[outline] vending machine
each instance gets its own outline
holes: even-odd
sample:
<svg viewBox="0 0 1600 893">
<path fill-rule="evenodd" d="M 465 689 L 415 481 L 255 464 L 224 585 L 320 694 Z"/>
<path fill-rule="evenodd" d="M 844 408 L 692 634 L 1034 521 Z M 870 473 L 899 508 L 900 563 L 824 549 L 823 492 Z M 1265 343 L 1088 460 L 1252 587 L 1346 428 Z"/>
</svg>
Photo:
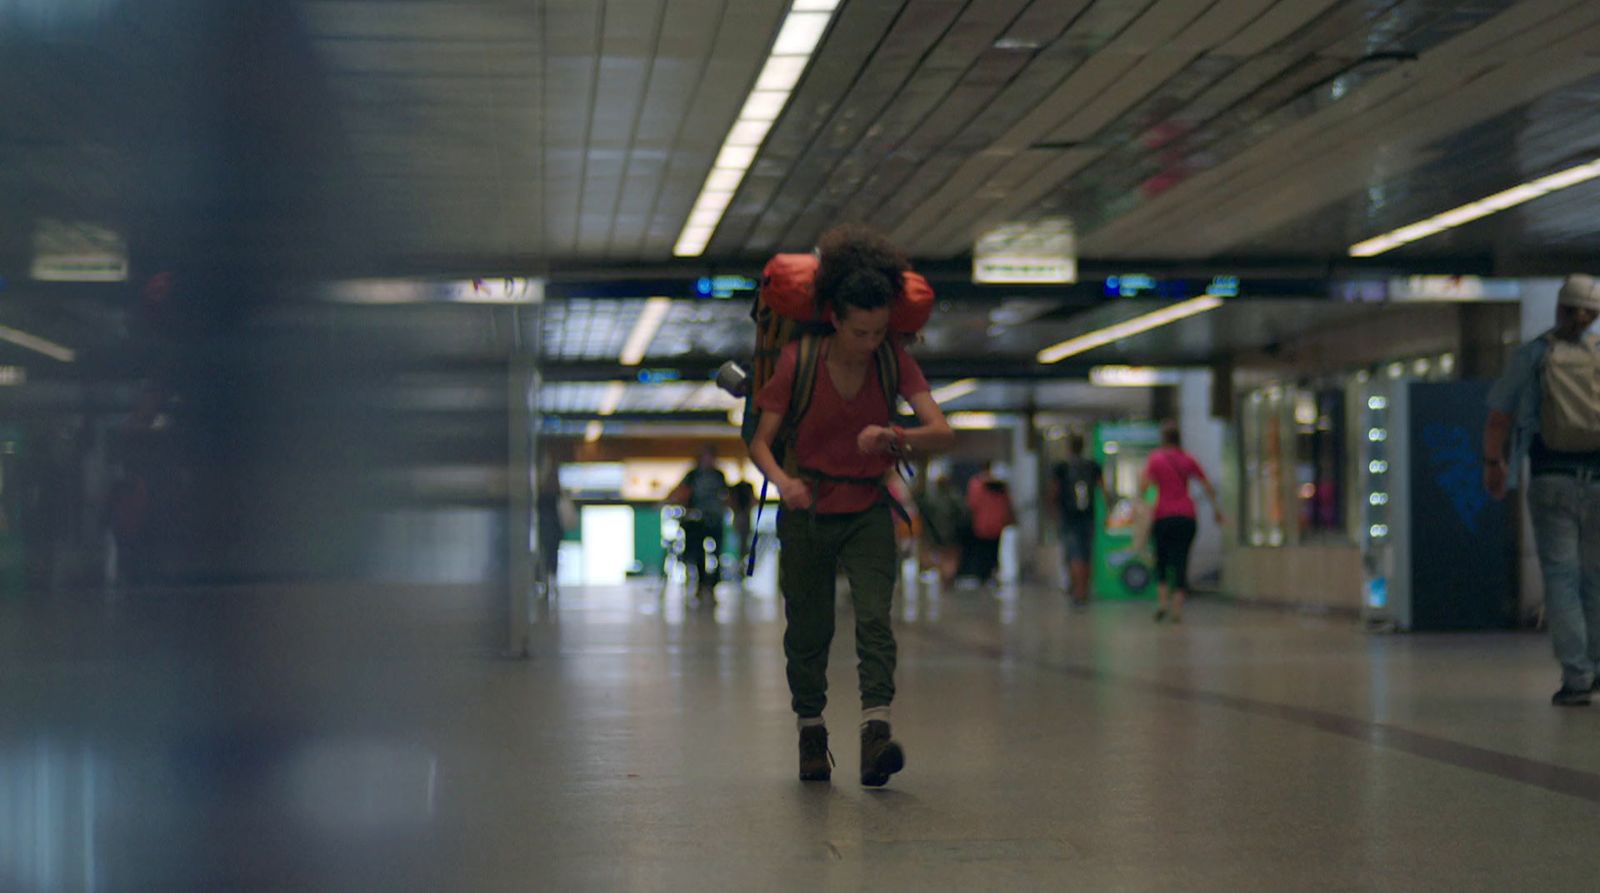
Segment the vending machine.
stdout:
<svg viewBox="0 0 1600 893">
<path fill-rule="evenodd" d="M 1481 445 L 1489 383 L 1481 381 L 1423 381 L 1381 373 L 1367 378 L 1357 406 L 1360 480 L 1364 515 L 1361 530 L 1364 573 L 1363 615 L 1370 628 L 1406 631 L 1475 630 L 1511 627 L 1515 625 L 1518 588 L 1515 537 L 1509 506 L 1489 497 L 1481 482 Z"/>
<path fill-rule="evenodd" d="M 1146 540 L 1148 517 L 1146 494 L 1139 492 L 1139 483 L 1149 455 L 1160 446 L 1160 426 L 1154 421 L 1100 423 L 1094 428 L 1093 455 L 1102 467 L 1108 486 L 1117 498 L 1115 503 L 1097 510 L 1098 533 L 1095 540 L 1092 568 L 1093 590 L 1097 599 L 1127 599 L 1153 596 L 1155 592 L 1149 549 Z"/>
</svg>

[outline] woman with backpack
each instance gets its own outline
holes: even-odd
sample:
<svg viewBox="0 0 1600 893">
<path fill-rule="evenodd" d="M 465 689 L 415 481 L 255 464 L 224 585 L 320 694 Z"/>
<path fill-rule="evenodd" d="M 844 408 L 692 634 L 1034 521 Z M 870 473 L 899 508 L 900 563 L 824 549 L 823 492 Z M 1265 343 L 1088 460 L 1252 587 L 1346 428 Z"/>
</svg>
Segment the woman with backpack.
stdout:
<svg viewBox="0 0 1600 893">
<path fill-rule="evenodd" d="M 860 778 L 863 785 L 880 786 L 904 766 L 904 750 L 891 738 L 890 705 L 893 699 L 896 646 L 890 620 L 899 562 L 886 480 L 899 458 L 948 447 L 955 439 L 917 363 L 890 333 L 891 311 L 904 296 L 905 256 L 882 236 L 865 227 L 841 226 L 822 235 L 813 288 L 818 318 L 829 327 L 825 335 L 784 347 L 772 376 L 754 399 L 760 414 L 750 446 L 751 458 L 780 492 L 782 507 L 776 524 L 780 545 L 779 583 L 784 597 L 787 676 L 799 729 L 800 779 L 829 780 L 832 766 L 824 720 L 829 650 L 834 632 L 836 574 L 842 569 L 849 582 L 856 615 L 856 636 L 862 705 Z M 905 429 L 893 423 L 896 397 L 905 398 L 921 425 Z M 795 418 L 790 417 L 796 394 L 810 394 Z"/>
</svg>

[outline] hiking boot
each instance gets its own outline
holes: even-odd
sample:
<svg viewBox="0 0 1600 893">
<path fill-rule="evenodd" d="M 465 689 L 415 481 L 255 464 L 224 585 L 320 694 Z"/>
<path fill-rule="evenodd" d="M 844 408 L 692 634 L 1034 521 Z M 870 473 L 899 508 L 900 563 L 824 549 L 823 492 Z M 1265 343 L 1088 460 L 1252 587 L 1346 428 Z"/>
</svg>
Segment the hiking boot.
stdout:
<svg viewBox="0 0 1600 893">
<path fill-rule="evenodd" d="M 1570 688 L 1564 685 L 1551 697 L 1551 704 L 1558 706 L 1588 706 L 1591 702 L 1591 689 Z"/>
<path fill-rule="evenodd" d="M 891 775 L 902 770 L 905 764 L 904 752 L 900 745 L 892 740 L 889 723 L 879 720 L 869 720 L 861 730 L 861 784 L 870 787 L 880 787 L 887 783 Z"/>
<path fill-rule="evenodd" d="M 831 779 L 832 756 L 827 744 L 828 734 L 825 726 L 818 725 L 804 727 L 800 730 L 799 745 L 799 776 L 802 781 L 827 781 Z"/>
</svg>

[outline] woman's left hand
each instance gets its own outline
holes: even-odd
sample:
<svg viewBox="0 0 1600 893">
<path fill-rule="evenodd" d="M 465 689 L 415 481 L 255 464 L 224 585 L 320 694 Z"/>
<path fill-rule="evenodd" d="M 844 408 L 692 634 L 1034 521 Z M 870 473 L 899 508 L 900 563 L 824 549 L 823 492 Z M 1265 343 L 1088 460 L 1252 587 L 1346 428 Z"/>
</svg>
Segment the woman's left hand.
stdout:
<svg viewBox="0 0 1600 893">
<path fill-rule="evenodd" d="M 858 436 L 858 449 L 863 454 L 870 455 L 885 454 L 890 452 L 895 442 L 895 436 L 892 430 L 884 426 L 870 425 L 862 430 Z"/>
</svg>

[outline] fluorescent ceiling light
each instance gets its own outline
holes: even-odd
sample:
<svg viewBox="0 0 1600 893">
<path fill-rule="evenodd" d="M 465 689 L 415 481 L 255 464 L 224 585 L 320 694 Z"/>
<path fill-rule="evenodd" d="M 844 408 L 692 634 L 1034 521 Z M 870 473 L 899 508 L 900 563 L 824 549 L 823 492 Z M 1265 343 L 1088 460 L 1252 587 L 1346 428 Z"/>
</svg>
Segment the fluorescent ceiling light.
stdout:
<svg viewBox="0 0 1600 893">
<path fill-rule="evenodd" d="M 597 420 L 594 420 L 589 422 L 586 428 L 584 440 L 591 443 L 599 440 L 603 432 L 604 428 L 603 423 Z"/>
<path fill-rule="evenodd" d="M 620 361 L 623 365 L 632 366 L 639 365 L 646 353 L 648 346 L 655 336 L 671 307 L 672 302 L 670 298 L 662 297 L 652 297 L 646 303 L 620 354 Z"/>
<path fill-rule="evenodd" d="M 979 384 L 976 379 L 969 378 L 960 380 L 933 390 L 930 395 L 936 403 L 942 404 L 971 394 L 978 390 Z"/>
<path fill-rule="evenodd" d="M 740 121 L 775 121 L 790 96 L 788 90 L 757 90 L 751 92 L 739 115 Z"/>
<path fill-rule="evenodd" d="M 1154 367 L 1144 367 L 1120 365 L 1093 366 L 1089 371 L 1089 380 L 1092 385 L 1100 387 L 1146 387 L 1178 384 L 1180 379 L 1177 370 Z"/>
<path fill-rule="evenodd" d="M 107 255 L 87 254 L 83 255 L 63 255 L 41 256 L 35 259 L 31 268 L 31 278 L 38 281 L 59 282 L 84 282 L 105 283 L 126 281 L 128 277 L 128 266 L 126 258 Z"/>
<path fill-rule="evenodd" d="M 720 151 L 714 163 L 714 168 L 746 170 L 752 165 L 756 154 L 756 147 L 744 146 L 733 146 L 725 145 Z"/>
<path fill-rule="evenodd" d="M 805 56 L 810 54 L 821 40 L 832 17 L 831 11 L 804 11 L 792 10 L 785 19 L 771 53 L 775 56 Z"/>
<path fill-rule="evenodd" d="M 683 231 L 680 238 L 685 241 L 691 241 L 708 242 L 714 230 L 715 223 L 704 222 L 687 226 Z"/>
<path fill-rule="evenodd" d="M 720 212 L 726 208 L 733 196 L 733 192 L 724 190 L 703 190 L 694 207 L 696 211 L 700 210 L 713 209 Z"/>
<path fill-rule="evenodd" d="M 1188 300 L 1058 343 L 1039 352 L 1037 358 L 1040 363 L 1049 364 L 1179 320 L 1211 310 L 1222 305 L 1223 299 L 1217 296 L 1207 295 Z"/>
<path fill-rule="evenodd" d="M 76 351 L 53 341 L 19 330 L 0 325 L 0 341 L 4 341 L 26 349 L 34 351 L 62 362 L 75 362 Z"/>
<path fill-rule="evenodd" d="M 697 256 L 703 253 L 745 171 L 752 165 L 759 149 L 809 64 L 810 57 L 826 33 L 840 0 L 794 0 L 752 91 L 748 94 L 738 117 L 725 138 L 714 167 L 703 186 L 701 195 L 673 250 L 676 256 Z M 705 225 L 710 215 L 701 213 L 715 208 L 718 217 L 710 222 L 710 232 L 700 235 L 698 228 Z M 707 202 L 707 193 L 722 190 L 730 192 L 721 202 Z"/>
<path fill-rule="evenodd" d="M 598 409 L 598 413 L 603 416 L 607 416 L 615 414 L 625 394 L 626 384 L 620 381 L 616 381 L 609 384 L 601 399 Z"/>
<path fill-rule="evenodd" d="M 797 84 L 809 61 L 809 56 L 770 56 L 760 75 L 756 84 L 756 90 L 791 90 Z"/>
<path fill-rule="evenodd" d="M 758 147 L 763 142 L 772 125 L 772 121 L 766 121 L 739 119 L 731 129 L 725 141 L 726 145 Z"/>
<path fill-rule="evenodd" d="M 998 416 L 994 413 L 980 412 L 957 412 L 949 415 L 947 420 L 952 429 L 963 430 L 995 430 L 999 424 Z"/>
<path fill-rule="evenodd" d="M 691 213 L 686 230 L 697 230 L 703 228 L 714 228 L 721 218 L 721 211 L 708 209 L 707 210 L 695 211 Z"/>
<path fill-rule="evenodd" d="M 674 254 L 681 257 L 691 257 L 701 255 L 709 241 L 709 233 L 697 233 L 693 234 L 686 232 L 677 241 L 674 248 Z"/>
<path fill-rule="evenodd" d="M 1527 202 L 1550 193 L 1589 181 L 1600 177 L 1600 160 L 1595 160 L 1511 188 L 1487 197 L 1446 211 L 1426 219 L 1358 243 L 1350 247 L 1349 254 L 1354 257 L 1371 257 Z"/>
<path fill-rule="evenodd" d="M 711 189 L 731 192 L 736 190 L 744 175 L 744 171 L 740 169 L 730 169 L 714 168 L 706 180 L 704 185 L 706 189 Z"/>
</svg>

